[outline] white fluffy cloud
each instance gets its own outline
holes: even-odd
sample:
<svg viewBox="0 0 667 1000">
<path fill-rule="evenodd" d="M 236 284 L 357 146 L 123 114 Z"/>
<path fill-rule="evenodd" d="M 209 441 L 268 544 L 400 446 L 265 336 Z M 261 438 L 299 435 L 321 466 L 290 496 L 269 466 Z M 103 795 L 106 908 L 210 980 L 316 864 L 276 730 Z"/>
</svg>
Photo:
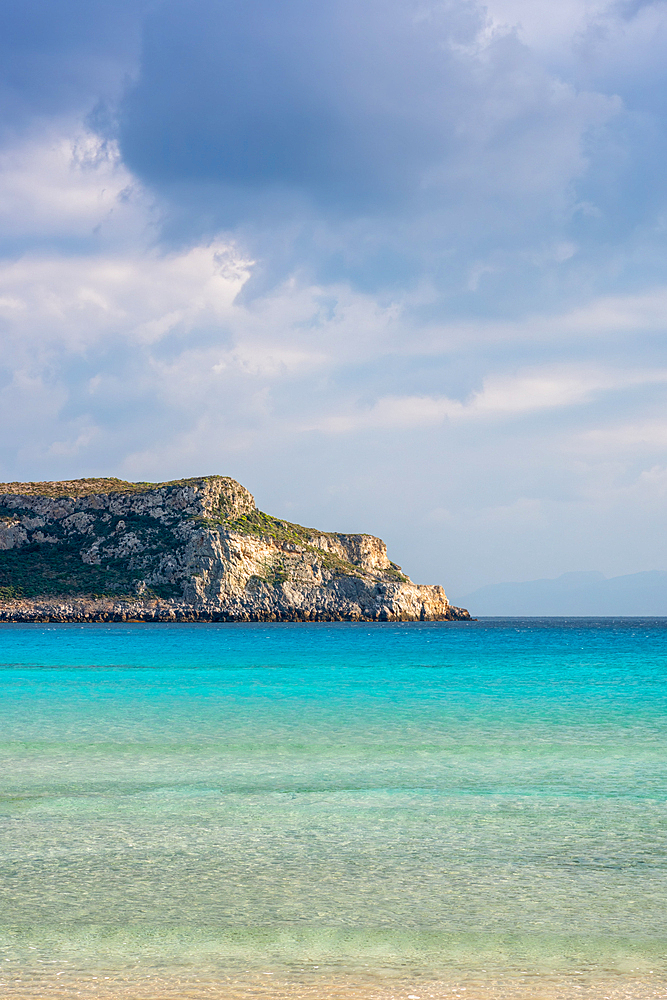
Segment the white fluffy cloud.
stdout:
<svg viewBox="0 0 667 1000">
<path fill-rule="evenodd" d="M 527 371 L 511 376 L 492 376 L 484 380 L 483 388 L 464 400 L 427 396 L 386 396 L 365 408 L 358 408 L 354 413 L 327 417 L 316 425 L 317 429 L 334 433 L 353 432 L 362 428 L 413 428 L 440 425 L 446 420 L 455 423 L 466 420 L 489 420 L 497 422 L 505 418 L 591 403 L 603 393 L 656 385 L 667 385 L 667 370 L 625 371 L 611 371 L 587 370 L 585 365 Z"/>
</svg>

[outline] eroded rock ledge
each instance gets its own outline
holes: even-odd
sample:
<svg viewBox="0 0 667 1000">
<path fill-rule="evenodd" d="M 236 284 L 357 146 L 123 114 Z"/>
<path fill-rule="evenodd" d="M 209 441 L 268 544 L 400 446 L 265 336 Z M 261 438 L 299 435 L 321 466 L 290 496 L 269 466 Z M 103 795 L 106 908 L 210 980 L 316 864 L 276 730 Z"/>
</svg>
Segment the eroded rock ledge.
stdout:
<svg viewBox="0 0 667 1000">
<path fill-rule="evenodd" d="M 89 479 L 52 483 L 13 483 L 0 485 L 0 621 L 407 621 L 469 619 L 468 611 L 450 606 L 442 586 L 417 586 L 388 558 L 383 540 L 370 535 L 322 532 L 269 516 L 258 510 L 249 491 L 229 477 L 212 476 L 157 484 L 129 483 L 114 479 Z"/>
</svg>

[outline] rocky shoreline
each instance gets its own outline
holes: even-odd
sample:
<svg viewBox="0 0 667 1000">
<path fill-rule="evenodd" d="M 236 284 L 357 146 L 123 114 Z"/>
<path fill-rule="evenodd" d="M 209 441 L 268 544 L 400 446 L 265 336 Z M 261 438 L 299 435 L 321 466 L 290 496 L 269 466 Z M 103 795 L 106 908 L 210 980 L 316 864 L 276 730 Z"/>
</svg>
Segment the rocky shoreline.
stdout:
<svg viewBox="0 0 667 1000">
<path fill-rule="evenodd" d="M 318 610 L 311 612 L 297 608 L 278 609 L 274 611 L 222 611 L 216 607 L 197 607 L 176 602 L 158 602 L 151 603 L 117 602 L 89 599 L 69 602 L 22 601 L 0 602 L 0 623 L 73 623 L 120 622 L 155 623 L 172 622 L 348 622 L 415 621 L 415 617 L 384 615 L 380 611 L 376 617 L 347 615 Z M 432 618 L 427 620 L 471 621 L 469 611 L 448 604 L 444 619 Z"/>
</svg>

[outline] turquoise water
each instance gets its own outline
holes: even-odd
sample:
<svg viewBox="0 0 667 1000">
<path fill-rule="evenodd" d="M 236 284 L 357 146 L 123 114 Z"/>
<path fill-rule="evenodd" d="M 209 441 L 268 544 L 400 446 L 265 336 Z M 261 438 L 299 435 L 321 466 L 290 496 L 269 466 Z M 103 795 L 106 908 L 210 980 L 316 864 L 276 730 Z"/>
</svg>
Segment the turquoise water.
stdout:
<svg viewBox="0 0 667 1000">
<path fill-rule="evenodd" d="M 471 623 L 266 625 L 0 625 L 0 944 L 6 981 L 103 971 L 109 982 L 129 969 L 172 975 L 194 967 L 214 977 L 255 970 L 438 975 L 591 974 L 667 974 L 667 712 L 667 620 L 486 620 Z"/>
</svg>

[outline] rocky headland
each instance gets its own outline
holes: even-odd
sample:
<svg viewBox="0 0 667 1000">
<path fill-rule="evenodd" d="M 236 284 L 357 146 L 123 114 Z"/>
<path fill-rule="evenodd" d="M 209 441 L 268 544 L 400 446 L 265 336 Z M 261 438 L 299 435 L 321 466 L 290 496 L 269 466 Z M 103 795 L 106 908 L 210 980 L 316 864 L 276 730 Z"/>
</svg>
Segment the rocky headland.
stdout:
<svg viewBox="0 0 667 1000">
<path fill-rule="evenodd" d="M 258 511 L 251 493 L 229 477 L 212 476 L 161 483 L 132 483 L 114 479 L 84 479 L 64 482 L 0 484 L 0 622 L 162 621 L 431 621 L 469 619 L 468 611 L 450 605 L 442 587 L 416 585 L 388 558 L 383 540 L 367 534 L 341 534 L 303 527 Z"/>
</svg>

